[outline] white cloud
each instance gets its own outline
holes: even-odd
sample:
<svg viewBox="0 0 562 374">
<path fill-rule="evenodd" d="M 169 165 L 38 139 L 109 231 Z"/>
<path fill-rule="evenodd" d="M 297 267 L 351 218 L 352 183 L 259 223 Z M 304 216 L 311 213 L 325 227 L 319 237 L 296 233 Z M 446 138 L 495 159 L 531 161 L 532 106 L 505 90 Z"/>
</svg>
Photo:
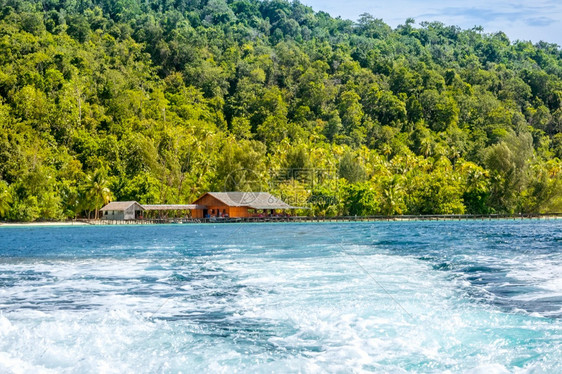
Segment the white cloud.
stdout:
<svg viewBox="0 0 562 374">
<path fill-rule="evenodd" d="M 417 23 L 424 21 L 439 21 L 449 25 L 457 25 L 463 28 L 471 28 L 475 26 L 483 26 L 486 32 L 504 31 L 513 40 L 531 40 L 535 42 L 541 40 L 562 45 L 562 2 L 549 0 L 524 1 L 518 0 L 475 0 L 471 1 L 451 0 L 447 1 L 439 0 L 422 1 L 418 0 L 396 0 L 392 1 L 368 0 L 300 0 L 305 4 L 313 7 L 315 11 L 324 10 L 334 16 L 341 16 L 348 19 L 356 20 L 360 14 L 367 12 L 378 18 L 382 18 L 385 22 L 394 27 L 404 22 L 407 18 L 411 17 L 415 19 Z"/>
</svg>

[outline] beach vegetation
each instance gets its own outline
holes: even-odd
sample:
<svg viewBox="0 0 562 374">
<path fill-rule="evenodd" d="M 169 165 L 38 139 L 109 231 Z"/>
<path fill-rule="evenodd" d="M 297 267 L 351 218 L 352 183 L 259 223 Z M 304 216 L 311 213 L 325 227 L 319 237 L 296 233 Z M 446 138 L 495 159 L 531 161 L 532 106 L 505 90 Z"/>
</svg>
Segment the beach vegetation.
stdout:
<svg viewBox="0 0 562 374">
<path fill-rule="evenodd" d="M 394 29 L 367 13 L 354 22 L 317 12 L 299 2 L 246 0 L 139 1 L 0 0 L 0 219 L 28 221 L 99 216 L 99 209 L 110 200 L 134 200 L 144 203 L 190 203 L 207 191 L 246 190 L 268 191 L 309 209 L 297 213 L 315 215 L 544 213 L 562 211 L 562 50 L 555 44 L 510 40 L 505 33 L 487 33 L 478 28 L 466 30 L 436 22 L 415 23 L 412 18 Z"/>
</svg>

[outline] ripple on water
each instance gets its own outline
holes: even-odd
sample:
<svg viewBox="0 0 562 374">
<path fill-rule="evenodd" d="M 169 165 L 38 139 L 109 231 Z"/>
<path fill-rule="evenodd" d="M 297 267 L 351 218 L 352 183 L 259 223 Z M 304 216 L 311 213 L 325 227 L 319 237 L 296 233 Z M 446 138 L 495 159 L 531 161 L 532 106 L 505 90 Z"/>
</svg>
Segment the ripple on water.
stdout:
<svg viewBox="0 0 562 374">
<path fill-rule="evenodd" d="M 24 371 L 29 372 L 175 372 L 182 371 L 231 372 L 334 372 L 367 371 L 400 372 L 562 372 L 561 279 L 562 260 L 557 246 L 557 236 L 548 232 L 561 229 L 558 222 L 537 222 L 533 225 L 499 221 L 482 223 L 399 223 L 328 225 L 254 225 L 240 226 L 107 227 L 64 230 L 4 231 L 0 232 L 0 372 Z M 531 249 L 536 238 L 540 241 L 538 252 Z M 88 245 L 75 246 L 86 235 Z"/>
</svg>

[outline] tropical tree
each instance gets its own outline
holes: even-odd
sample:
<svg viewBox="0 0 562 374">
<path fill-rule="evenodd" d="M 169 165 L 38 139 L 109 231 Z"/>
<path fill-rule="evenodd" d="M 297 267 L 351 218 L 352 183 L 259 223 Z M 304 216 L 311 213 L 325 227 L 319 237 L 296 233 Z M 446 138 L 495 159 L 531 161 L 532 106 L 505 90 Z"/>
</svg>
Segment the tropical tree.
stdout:
<svg viewBox="0 0 562 374">
<path fill-rule="evenodd" d="M 267 189 L 275 193 L 279 183 L 291 186 L 296 179 L 308 196 L 308 204 L 319 214 L 343 214 L 399 213 L 553 211 L 562 205 L 561 174 L 554 172 L 562 156 L 562 56 L 560 47 L 548 43 L 510 42 L 504 33 L 485 34 L 481 28 L 466 30 L 436 22 L 423 22 L 414 28 L 412 19 L 395 29 L 366 13 L 355 24 L 286 0 L 81 1 L 0 0 L 0 181 L 4 181 L 1 214 L 8 220 L 58 219 L 97 209 L 112 198 L 162 202 L 190 202 L 205 191 L 216 189 Z M 317 180 L 311 176 L 319 170 L 334 170 L 338 184 Z"/>
<path fill-rule="evenodd" d="M 345 189 L 345 201 L 344 206 L 347 215 L 373 215 L 379 213 L 379 197 L 375 189 L 367 182 L 348 185 Z"/>
<path fill-rule="evenodd" d="M 10 191 L 6 182 L 2 180 L 0 180 L 0 217 L 3 217 L 2 218 L 6 216 L 12 202 L 12 199 Z"/>
<path fill-rule="evenodd" d="M 385 215 L 389 215 L 402 214 L 406 210 L 404 199 L 404 190 L 402 186 L 402 177 L 396 174 L 384 179 L 381 185 L 381 212 Z"/>
<path fill-rule="evenodd" d="M 366 178 L 366 172 L 364 168 L 358 161 L 351 152 L 346 152 L 341 159 L 339 165 L 338 169 L 339 177 L 346 179 L 350 183 L 355 183 L 364 181 Z"/>
<path fill-rule="evenodd" d="M 106 168 L 102 168 L 96 169 L 93 173 L 86 176 L 85 187 L 84 185 L 85 192 L 86 206 L 95 211 L 95 219 L 99 219 L 99 209 L 106 204 L 110 202 L 113 197 L 113 195 L 109 187 L 109 182 Z"/>
</svg>

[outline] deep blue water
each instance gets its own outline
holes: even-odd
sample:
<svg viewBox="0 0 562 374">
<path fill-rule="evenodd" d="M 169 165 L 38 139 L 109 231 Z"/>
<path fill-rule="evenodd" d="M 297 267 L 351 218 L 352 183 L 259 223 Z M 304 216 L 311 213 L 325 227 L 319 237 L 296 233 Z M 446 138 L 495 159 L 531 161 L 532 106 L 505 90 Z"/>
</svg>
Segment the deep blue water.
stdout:
<svg viewBox="0 0 562 374">
<path fill-rule="evenodd" d="M 69 227 L 0 227 L 0 372 L 261 372 L 348 372 L 375 371 L 398 372 L 562 372 L 562 220 L 498 221 L 307 224 L 247 224 Z"/>
</svg>

